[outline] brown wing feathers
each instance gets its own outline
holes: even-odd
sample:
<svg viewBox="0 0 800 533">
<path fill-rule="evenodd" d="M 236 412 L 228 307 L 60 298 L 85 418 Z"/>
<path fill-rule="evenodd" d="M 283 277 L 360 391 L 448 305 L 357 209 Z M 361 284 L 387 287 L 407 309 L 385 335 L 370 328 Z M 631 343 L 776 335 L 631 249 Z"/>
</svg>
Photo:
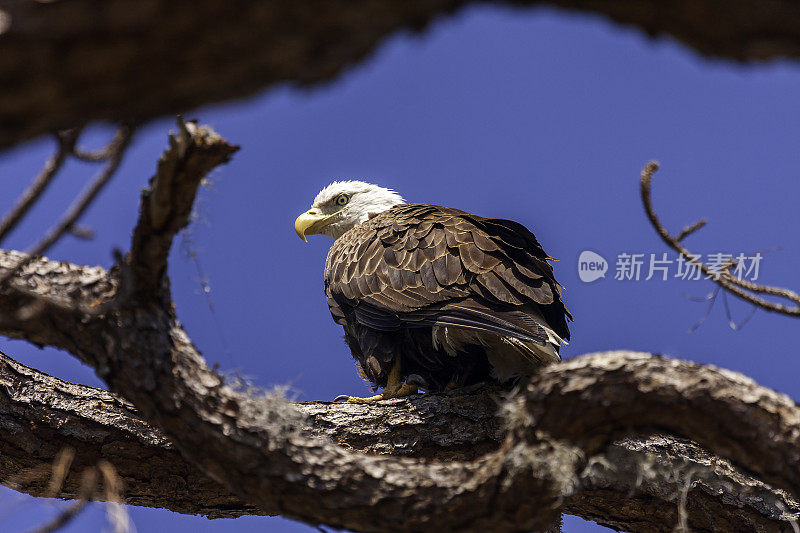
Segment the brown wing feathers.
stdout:
<svg viewBox="0 0 800 533">
<path fill-rule="evenodd" d="M 409 326 L 449 325 L 495 332 L 543 342 L 547 339 L 546 333 L 529 315 L 538 311 L 562 338 L 569 338 L 565 316 L 571 318 L 560 299 L 560 293 L 546 255 L 533 234 L 519 224 L 509 221 L 482 218 L 456 210 L 423 204 L 406 204 L 396 206 L 349 231 L 333 244 L 326 265 L 326 286 L 334 318 L 340 320 L 347 312 L 353 312 L 359 322 L 366 326 L 386 330 Z"/>
</svg>

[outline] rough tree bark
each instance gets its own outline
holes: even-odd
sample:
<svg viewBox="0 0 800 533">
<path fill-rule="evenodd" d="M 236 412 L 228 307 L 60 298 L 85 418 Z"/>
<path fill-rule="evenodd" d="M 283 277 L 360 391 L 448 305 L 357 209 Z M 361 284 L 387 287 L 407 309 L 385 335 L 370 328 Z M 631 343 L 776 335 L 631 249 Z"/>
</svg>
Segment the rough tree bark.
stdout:
<svg viewBox="0 0 800 533">
<path fill-rule="evenodd" d="M 35 495 L 43 489 L 36 482 L 20 483 L 12 475 L 45 464 L 63 445 L 77 449 L 80 461 L 91 462 L 101 457 L 114 463 L 129 485 L 128 498 L 136 503 L 219 516 L 279 514 L 307 522 L 364 531 L 443 529 L 509 531 L 545 528 L 562 510 L 628 530 L 670 531 L 682 514 L 695 530 L 790 530 L 799 510 L 800 409 L 793 401 L 732 372 L 645 354 L 617 352 L 587 356 L 541 370 L 521 392 L 502 402 L 498 418 L 491 390 L 393 401 L 374 406 L 347 406 L 319 403 L 295 405 L 278 396 L 235 387 L 209 368 L 178 322 L 171 301 L 165 265 L 173 236 L 187 224 L 198 185 L 209 169 L 228 160 L 236 149 L 208 128 L 181 122 L 144 195 L 130 254 L 110 271 L 38 258 L 31 261 L 0 291 L 0 334 L 64 349 L 95 369 L 114 394 L 59 381 L 4 357 L 0 361 L 0 465 L 5 482 Z M 0 276 L 14 268 L 23 255 L 4 251 L 0 255 Z M 75 480 L 68 478 L 61 496 L 75 495 Z"/>
<path fill-rule="evenodd" d="M 226 518 L 267 513 L 241 500 L 186 462 L 162 433 L 140 418 L 132 404 L 107 391 L 71 383 L 46 375 L 0 354 L 0 425 L 9 433 L 0 443 L 0 474 L 18 490 L 37 496 L 47 493 L 48 475 L 28 476 L 23 484 L 20 474 L 35 471 L 47 474 L 59 451 L 67 447 L 76 451 L 72 468 L 57 497 L 75 498 L 80 487 L 80 471 L 103 458 L 112 462 L 125 484 L 128 504 L 166 508 L 176 512 Z M 687 489 L 687 525 L 694 531 L 728 530 L 764 531 L 791 530 L 788 520 L 800 511 L 800 506 L 784 492 L 778 491 L 686 439 L 664 434 L 643 437 L 626 437 L 607 446 L 581 474 L 581 489 L 565 500 L 562 511 L 623 530 L 671 531 L 678 520 L 680 494 Z M 389 401 L 370 406 L 324 402 L 306 402 L 293 405 L 304 415 L 303 432 L 331 440 L 348 449 L 372 453 L 456 461 L 472 461 L 502 445 L 506 423 L 499 411 L 504 399 L 493 390 L 477 389 L 463 392 Z M 599 359 L 641 360 L 646 354 L 618 352 L 591 356 Z"/>
<path fill-rule="evenodd" d="M 362 60 L 386 37 L 402 29 L 421 30 L 433 20 L 471 4 L 529 7 L 550 6 L 601 14 L 612 20 L 637 27 L 652 35 L 670 35 L 706 55 L 738 60 L 800 56 L 800 5 L 790 0 L 683 0 L 667 2 L 659 0 L 509 0 L 504 1 L 436 0 L 401 2 L 390 0 L 307 2 L 276 0 L 269 2 L 194 0 L 52 0 L 46 1 L 0 0 L 0 148 L 55 130 L 76 127 L 95 120 L 146 120 L 165 114 L 175 114 L 203 104 L 245 96 L 280 83 L 316 84 L 333 78 L 346 68 Z"/>
</svg>

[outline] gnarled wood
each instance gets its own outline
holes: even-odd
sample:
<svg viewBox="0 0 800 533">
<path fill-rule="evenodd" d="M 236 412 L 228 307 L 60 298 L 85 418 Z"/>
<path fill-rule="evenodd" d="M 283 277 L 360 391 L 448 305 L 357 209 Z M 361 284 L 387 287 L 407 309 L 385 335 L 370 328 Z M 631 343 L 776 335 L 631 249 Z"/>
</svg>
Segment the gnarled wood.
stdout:
<svg viewBox="0 0 800 533">
<path fill-rule="evenodd" d="M 66 382 L 20 364 L 0 354 L 0 424 L 4 429 L 0 443 L 0 477 L 6 485 L 33 495 L 45 495 L 51 466 L 60 450 L 68 446 L 76 451 L 72 467 L 58 496 L 73 499 L 80 487 L 80 471 L 104 458 L 112 463 L 125 484 L 128 504 L 165 508 L 185 514 L 201 514 L 214 518 L 266 513 L 238 498 L 188 464 L 163 435 L 140 418 L 132 404 L 109 392 Z M 800 510 L 793 500 L 690 441 L 666 435 L 625 438 L 608 446 L 582 475 L 582 489 L 567 500 L 562 511 L 624 530 L 671 531 L 678 518 L 679 493 L 693 480 L 688 495 L 688 523 L 693 531 L 727 530 L 766 531 L 791 528 L 786 521 Z M 306 432 L 330 439 L 349 449 L 382 454 L 467 461 L 497 449 L 503 440 L 505 423 L 496 410 L 502 401 L 495 392 L 480 389 L 469 392 L 395 400 L 371 406 L 322 402 L 306 402 L 294 405 L 306 416 Z"/>
</svg>

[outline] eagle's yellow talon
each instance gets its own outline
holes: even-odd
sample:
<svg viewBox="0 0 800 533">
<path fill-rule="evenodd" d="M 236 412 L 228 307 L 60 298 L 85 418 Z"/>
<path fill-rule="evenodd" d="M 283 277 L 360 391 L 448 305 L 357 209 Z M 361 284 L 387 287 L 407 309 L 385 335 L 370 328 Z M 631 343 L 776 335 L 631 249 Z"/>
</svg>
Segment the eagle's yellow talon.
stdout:
<svg viewBox="0 0 800 533">
<path fill-rule="evenodd" d="M 372 403 L 377 401 L 408 396 L 413 395 L 418 393 L 418 386 L 400 382 L 400 374 L 399 361 L 396 361 L 393 366 L 388 377 L 387 384 L 383 391 L 379 394 L 365 398 L 355 397 L 349 397 L 347 400 L 348 403 Z"/>
<path fill-rule="evenodd" d="M 377 401 L 403 397 L 413 395 L 418 393 L 417 387 L 405 384 L 403 385 L 393 391 L 388 390 L 389 387 L 379 394 L 372 396 L 363 398 L 359 397 L 350 397 L 347 399 L 347 403 L 372 403 Z"/>
<path fill-rule="evenodd" d="M 372 396 L 368 397 L 349 397 L 346 402 L 349 403 L 361 404 L 362 403 L 370 403 L 378 401 L 384 399 L 382 394 Z"/>
</svg>

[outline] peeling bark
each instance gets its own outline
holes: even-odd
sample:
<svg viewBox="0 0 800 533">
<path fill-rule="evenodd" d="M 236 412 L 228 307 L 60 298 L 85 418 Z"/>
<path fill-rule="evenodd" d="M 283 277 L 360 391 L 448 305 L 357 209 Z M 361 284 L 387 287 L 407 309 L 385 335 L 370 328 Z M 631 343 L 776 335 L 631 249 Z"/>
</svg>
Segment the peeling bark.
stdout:
<svg viewBox="0 0 800 533">
<path fill-rule="evenodd" d="M 655 0 L 598 0 L 506 1 L 430 0 L 411 2 L 376 0 L 355 3 L 341 0 L 310 4 L 288 0 L 265 2 L 230 1 L 142 0 L 133 3 L 123 0 L 60 0 L 44 2 L 1 0 L 0 11 L 0 148 L 52 131 L 78 126 L 95 120 L 143 121 L 164 115 L 173 115 L 204 104 L 243 97 L 284 82 L 308 85 L 328 81 L 371 54 L 384 38 L 404 29 L 420 31 L 437 18 L 471 4 L 527 7 L 552 6 L 599 14 L 654 35 L 670 35 L 705 55 L 738 60 L 756 60 L 800 56 L 800 6 L 791 0 L 685 0 L 666 2 Z"/>
</svg>

